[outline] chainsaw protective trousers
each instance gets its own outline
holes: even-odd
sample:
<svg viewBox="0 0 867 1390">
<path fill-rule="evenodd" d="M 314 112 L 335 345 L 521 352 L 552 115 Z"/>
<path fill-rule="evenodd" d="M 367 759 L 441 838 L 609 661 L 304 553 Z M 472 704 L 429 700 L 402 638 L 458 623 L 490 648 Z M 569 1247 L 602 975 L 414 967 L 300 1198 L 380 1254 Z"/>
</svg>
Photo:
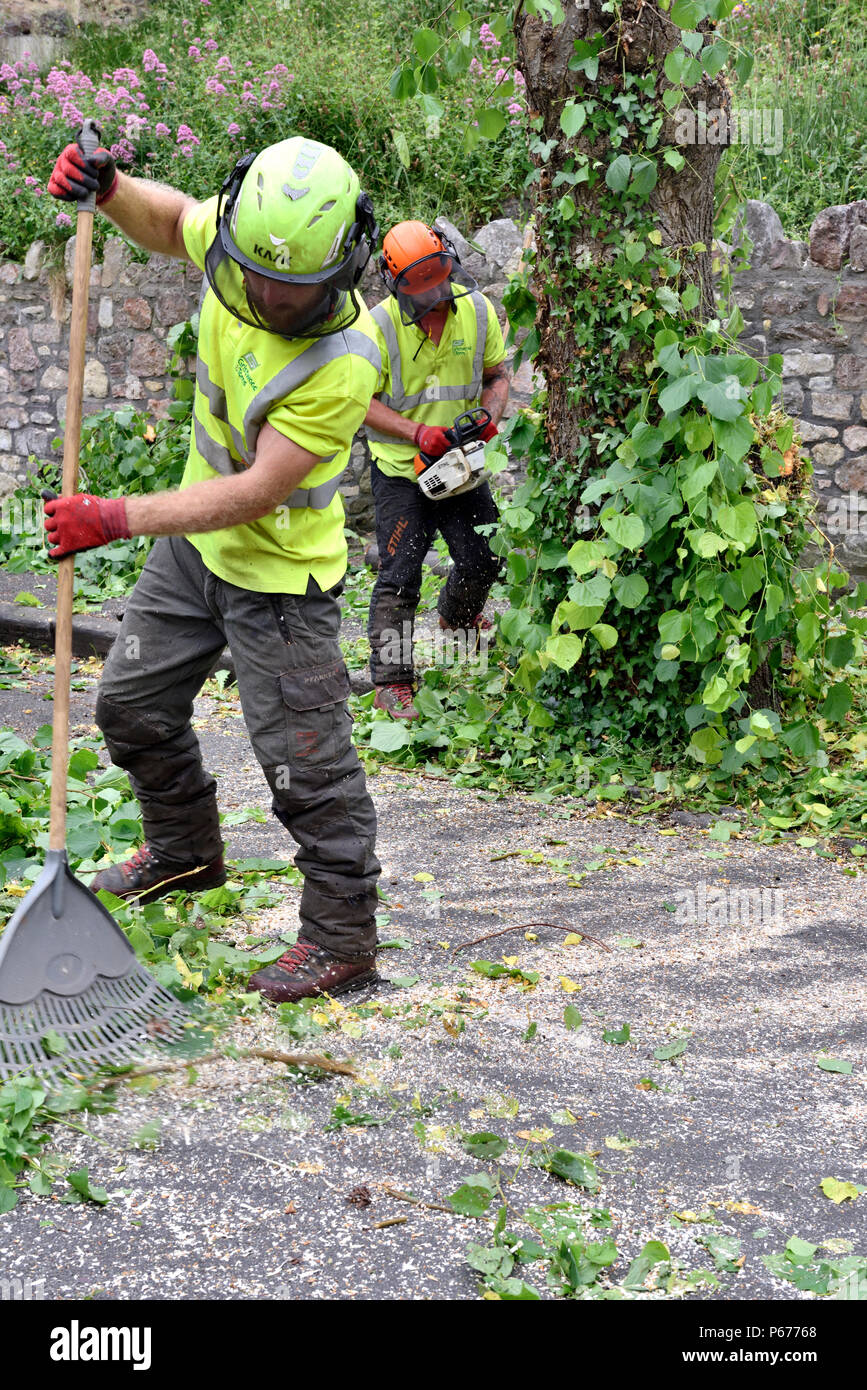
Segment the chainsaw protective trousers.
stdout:
<svg viewBox="0 0 867 1390">
<path fill-rule="evenodd" d="M 442 534 L 454 563 L 438 599 L 438 612 L 450 628 L 469 628 L 480 613 L 500 569 L 500 561 L 492 552 L 487 538 L 476 531 L 476 526 L 498 522 L 498 513 L 487 482 L 472 491 L 436 502 L 426 497 L 414 480 L 383 474 L 372 460 L 371 481 L 376 510 L 376 529 L 380 568 L 371 599 L 368 628 L 371 650 L 371 678 L 376 685 L 413 681 L 412 636 L 415 614 L 421 591 L 423 561 L 437 531 Z"/>
<path fill-rule="evenodd" d="M 302 936 L 346 958 L 370 952 L 375 944 L 376 884 L 380 869 L 374 850 L 377 818 L 351 738 L 351 718 L 345 704 L 350 684 L 338 643 L 341 585 L 324 593 L 311 577 L 306 595 L 265 594 L 242 589 L 223 581 L 206 568 L 197 550 L 183 537 L 158 538 L 130 598 L 98 692 L 96 716 L 113 762 L 126 770 L 141 806 L 146 840 L 162 859 L 177 863 L 210 862 L 222 849 L 214 779 L 204 770 L 198 740 L 190 724 L 194 700 L 226 643 L 233 656 L 247 734 L 272 792 L 272 810 L 300 846 L 294 861 L 305 877 L 300 910 Z"/>
</svg>

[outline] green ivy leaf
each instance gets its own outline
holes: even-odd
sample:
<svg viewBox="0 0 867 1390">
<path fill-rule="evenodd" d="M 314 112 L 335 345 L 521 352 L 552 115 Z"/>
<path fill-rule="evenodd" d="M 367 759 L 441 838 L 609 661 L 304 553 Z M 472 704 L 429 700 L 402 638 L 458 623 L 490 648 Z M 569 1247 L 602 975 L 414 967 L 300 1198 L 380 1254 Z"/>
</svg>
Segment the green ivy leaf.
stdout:
<svg viewBox="0 0 867 1390">
<path fill-rule="evenodd" d="M 623 154 L 616 157 L 609 166 L 606 172 L 605 180 L 608 187 L 615 192 L 624 192 L 628 184 L 631 168 L 631 161 L 628 155 Z"/>
<path fill-rule="evenodd" d="M 615 646 L 618 640 L 618 633 L 615 628 L 607 624 L 596 623 L 590 628 L 590 632 L 596 639 L 604 650 L 609 650 Z"/>
<path fill-rule="evenodd" d="M 705 15 L 704 6 L 697 0 L 675 0 L 670 15 L 671 21 L 683 30 L 694 30 Z"/>
<path fill-rule="evenodd" d="M 479 134 L 486 139 L 496 139 L 506 127 L 507 122 L 505 114 L 497 108 L 486 107 L 476 111 L 478 122 Z"/>
<path fill-rule="evenodd" d="M 467 1177 L 462 1184 L 454 1193 L 447 1197 L 447 1201 L 458 1214 L 479 1218 L 485 1214 L 495 1195 L 491 1178 L 485 1172 Z"/>
<path fill-rule="evenodd" d="M 715 78 L 729 60 L 731 48 L 728 42 L 724 40 L 717 40 L 704 49 L 700 56 L 705 70 L 711 78 Z"/>
<path fill-rule="evenodd" d="M 82 1199 L 92 1201 L 96 1204 L 101 1205 L 107 1204 L 109 1200 L 108 1195 L 104 1188 L 92 1185 L 90 1181 L 87 1166 L 79 1170 L 67 1174 L 67 1181 L 75 1194 L 78 1194 L 78 1200 Z M 77 1200 L 70 1193 L 65 1200 Z"/>
<path fill-rule="evenodd" d="M 442 41 L 441 37 L 433 30 L 429 28 L 421 28 L 413 32 L 413 44 L 422 62 L 427 63 L 433 58 L 440 48 Z"/>
<path fill-rule="evenodd" d="M 494 1160 L 498 1159 L 508 1148 L 508 1142 L 492 1132 L 481 1131 L 462 1135 L 461 1143 L 465 1150 L 476 1158 Z"/>
<path fill-rule="evenodd" d="M 654 160 L 638 157 L 632 160 L 633 177 L 631 186 L 633 191 L 640 196 L 647 196 L 657 184 L 658 178 L 657 166 Z"/>
<path fill-rule="evenodd" d="M 547 638 L 544 650 L 545 654 L 562 670 L 567 671 L 571 669 L 579 659 L 583 650 L 583 641 L 572 633 Z"/>
<path fill-rule="evenodd" d="M 602 527 L 611 538 L 620 545 L 629 550 L 638 550 L 643 543 L 645 535 L 645 523 L 641 518 L 634 515 L 614 512 L 607 509 L 600 518 Z"/>
<path fill-rule="evenodd" d="M 619 1030 L 604 1030 L 602 1036 L 604 1042 L 615 1045 L 623 1045 L 630 1040 L 631 1029 L 629 1023 L 624 1023 Z"/>
<path fill-rule="evenodd" d="M 669 415 L 680 411 L 692 398 L 701 382 L 701 378 L 695 374 L 689 373 L 674 379 L 667 384 L 659 394 L 659 404 L 664 414 Z"/>
<path fill-rule="evenodd" d="M 412 97 L 417 92 L 417 84 L 413 68 L 407 64 L 403 64 L 392 74 L 389 84 L 391 94 L 398 102 Z"/>
<path fill-rule="evenodd" d="M 388 718 L 374 722 L 370 732 L 369 746 L 377 751 L 389 753 L 394 752 L 408 745 L 411 741 L 410 731 L 401 723 Z"/>
<path fill-rule="evenodd" d="M 829 691 L 820 709 L 820 716 L 830 722 L 842 723 L 852 704 L 853 699 L 851 690 L 847 682 L 837 682 Z"/>
<path fill-rule="evenodd" d="M 567 1149 L 560 1148 L 543 1158 L 539 1165 L 564 1180 L 592 1192 L 599 1191 L 600 1183 L 596 1167 L 590 1155 L 576 1153 Z"/>
<path fill-rule="evenodd" d="M 844 1059 L 838 1059 L 822 1054 L 816 1058 L 818 1067 L 824 1071 L 832 1073 L 847 1075 L 852 1074 L 852 1063 Z"/>
<path fill-rule="evenodd" d="M 612 590 L 615 597 L 622 606 L 629 609 L 635 609 L 641 604 L 649 591 L 649 586 L 647 581 L 643 576 L 636 574 L 625 575 L 617 574 L 612 581 Z"/>
<path fill-rule="evenodd" d="M 586 108 L 583 103 L 570 100 L 563 107 L 560 117 L 560 127 L 568 138 L 572 138 L 580 132 L 586 121 Z"/>
</svg>

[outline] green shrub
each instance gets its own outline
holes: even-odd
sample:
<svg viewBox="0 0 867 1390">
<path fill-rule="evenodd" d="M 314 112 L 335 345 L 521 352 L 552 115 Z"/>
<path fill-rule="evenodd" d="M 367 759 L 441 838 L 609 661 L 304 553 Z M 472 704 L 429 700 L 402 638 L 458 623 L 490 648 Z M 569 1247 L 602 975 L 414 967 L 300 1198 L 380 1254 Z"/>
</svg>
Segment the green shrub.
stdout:
<svg viewBox="0 0 867 1390">
<path fill-rule="evenodd" d="M 301 10 L 278 0 L 247 10 L 240 27 L 234 0 L 214 0 L 206 9 L 196 0 L 154 4 L 141 24 L 125 30 L 84 29 L 66 59 L 44 74 L 28 59 L 0 68 L 0 253 L 20 260 L 36 237 L 55 244 L 70 234 L 72 210 L 44 192 L 57 155 L 85 116 L 95 116 L 121 168 L 132 174 L 163 180 L 200 199 L 213 194 L 240 155 L 298 132 L 334 145 L 354 164 L 374 201 L 381 226 L 411 215 L 430 218 L 444 211 L 469 230 L 500 210 L 504 200 L 521 187 L 530 167 L 519 111 L 498 138 L 466 152 L 463 135 L 472 118 L 472 99 L 491 83 L 487 66 L 470 72 L 446 93 L 399 106 L 390 95 L 389 80 L 413 26 L 433 17 L 437 8 L 407 0 L 395 10 L 383 0 L 368 0 L 361 8 L 343 9 L 320 1 Z M 97 246 L 107 224 L 97 219 Z"/>
</svg>

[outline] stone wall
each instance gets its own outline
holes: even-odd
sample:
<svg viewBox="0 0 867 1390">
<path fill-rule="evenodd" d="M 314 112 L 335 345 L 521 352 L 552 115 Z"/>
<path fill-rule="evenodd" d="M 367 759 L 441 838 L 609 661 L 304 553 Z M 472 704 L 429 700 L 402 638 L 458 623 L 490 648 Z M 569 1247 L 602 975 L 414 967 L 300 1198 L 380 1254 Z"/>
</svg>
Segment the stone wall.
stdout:
<svg viewBox="0 0 867 1390">
<path fill-rule="evenodd" d="M 783 355 L 783 402 L 799 424 L 799 432 L 815 469 L 814 486 L 820 502 L 820 519 L 843 565 L 854 575 L 867 576 L 867 205 L 863 200 L 821 211 L 812 224 L 808 242 L 787 241 L 776 213 L 767 203 L 748 202 L 736 238 L 747 236 L 752 244 L 749 267 L 736 273 L 734 294 L 745 321 L 742 344 L 759 358 L 778 353 Z"/>
<path fill-rule="evenodd" d="M 83 410 L 85 416 L 105 409 L 129 406 L 155 417 L 164 414 L 171 397 L 166 336 L 169 327 L 188 318 L 196 309 L 202 285 L 202 272 L 187 264 L 154 254 L 144 263 L 134 260 L 128 244 L 118 237 L 108 237 L 102 262 L 91 267 Z M 75 237 L 66 242 L 64 266 L 46 264 L 43 244 L 35 243 L 22 266 L 9 262 L 0 265 L 0 495 L 7 496 L 46 459 L 57 458 L 50 445 L 61 431 L 65 408 L 68 362 L 68 335 Z M 491 239 L 487 257 L 467 250 L 503 321 L 501 294 L 505 287 L 505 262 L 520 254 L 521 236 L 512 220 L 500 219 L 478 233 Z M 360 433 L 352 445 L 350 462 L 341 485 L 349 525 L 360 531 L 373 531 L 373 507 L 369 477 L 369 456 L 365 437 Z M 384 288 L 372 262 L 361 287 L 370 307 L 384 296 Z M 515 383 L 510 412 L 529 401 L 532 389 L 528 365 Z M 514 484 L 515 474 L 500 474 L 501 483 Z"/>
<path fill-rule="evenodd" d="M 171 397 L 171 382 L 167 375 L 166 330 L 195 311 L 202 273 L 178 261 L 153 255 L 145 264 L 132 261 L 129 248 L 120 238 L 108 238 L 103 263 L 92 265 L 85 366 L 83 413 L 88 416 L 108 407 L 130 406 L 156 416 L 163 414 Z M 22 268 L 11 263 L 0 264 L 0 313 L 4 344 L 0 357 L 0 494 L 6 495 L 39 463 L 53 456 L 50 443 L 58 435 L 65 410 L 68 364 L 68 336 L 74 237 L 66 245 L 65 266 L 45 265 L 43 244 L 35 242 Z"/>
<path fill-rule="evenodd" d="M 783 354 L 784 404 L 799 423 L 800 435 L 813 463 L 821 519 L 844 565 L 858 576 L 867 571 L 867 200 L 819 212 L 807 242 L 788 241 L 773 208 L 758 202 L 747 203 L 734 240 L 750 239 L 749 265 L 735 276 L 735 297 L 745 319 L 743 345 L 759 357 Z M 197 269 L 157 255 L 139 264 L 121 238 L 108 238 L 103 263 L 93 267 L 85 378 L 85 414 L 126 404 L 155 416 L 163 413 L 171 397 L 165 342 L 167 329 L 195 311 L 203 277 Z M 68 329 L 73 245 L 69 242 L 63 269 L 44 265 L 42 247 L 36 243 L 23 266 L 0 264 L 0 494 L 6 495 L 50 453 L 65 407 Z M 440 223 L 504 322 L 501 295 L 520 261 L 523 240 L 514 220 L 501 217 L 474 233 L 475 251 L 452 224 Z M 349 524 L 361 532 L 373 529 L 366 441 L 358 435 L 342 486 Z M 529 402 L 535 384 L 529 363 L 524 363 L 512 383 L 510 413 Z M 372 261 L 361 287 L 370 307 L 385 293 Z M 498 481 L 508 489 L 521 475 L 520 461 Z"/>
</svg>

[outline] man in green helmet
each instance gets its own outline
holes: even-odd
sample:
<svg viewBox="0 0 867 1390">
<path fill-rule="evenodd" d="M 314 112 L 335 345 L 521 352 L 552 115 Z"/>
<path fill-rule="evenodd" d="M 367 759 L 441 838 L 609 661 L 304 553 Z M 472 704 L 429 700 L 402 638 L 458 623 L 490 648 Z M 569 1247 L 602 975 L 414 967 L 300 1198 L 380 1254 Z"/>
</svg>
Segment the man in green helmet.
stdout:
<svg viewBox="0 0 867 1390">
<path fill-rule="evenodd" d="M 48 184 L 53 195 L 72 201 L 95 189 L 99 209 L 145 249 L 191 261 L 205 272 L 189 456 L 179 490 L 125 498 L 48 498 L 46 524 L 53 558 L 138 534 L 158 537 L 129 601 L 99 688 L 95 714 L 113 762 L 126 769 L 142 808 L 145 844 L 128 860 L 99 872 L 91 886 L 146 903 L 178 888 L 210 888 L 226 881 L 214 780 L 205 771 L 191 723 L 193 701 L 226 642 L 233 654 L 246 728 L 273 795 L 272 809 L 300 846 L 295 862 L 304 874 L 298 942 L 279 960 L 253 976 L 249 985 L 276 1002 L 358 988 L 375 980 L 376 817 L 350 734 L 349 681 L 337 640 L 346 551 L 338 483 L 377 382 L 380 356 L 370 318 L 355 290 L 378 234 L 371 204 L 352 169 L 334 149 L 299 136 L 239 161 L 217 196 L 201 204 L 177 190 L 119 173 L 105 148 L 86 159 L 77 143 L 65 147 Z"/>
</svg>

